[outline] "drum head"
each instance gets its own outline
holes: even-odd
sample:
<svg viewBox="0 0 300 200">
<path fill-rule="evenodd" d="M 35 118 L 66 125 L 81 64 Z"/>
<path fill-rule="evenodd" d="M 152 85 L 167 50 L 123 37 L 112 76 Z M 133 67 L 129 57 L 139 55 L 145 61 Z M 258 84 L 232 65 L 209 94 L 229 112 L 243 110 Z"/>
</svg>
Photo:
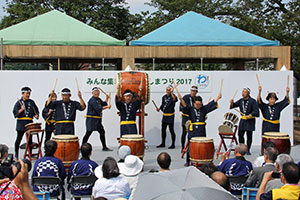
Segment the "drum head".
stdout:
<svg viewBox="0 0 300 200">
<path fill-rule="evenodd" d="M 209 142 L 213 142 L 213 139 L 212 138 L 204 137 L 192 137 L 190 141 L 192 142 L 205 143 Z"/>
<path fill-rule="evenodd" d="M 32 126 L 40 126 L 42 124 L 40 123 L 28 123 L 30 124 L 26 124 L 25 127 Z"/>
<path fill-rule="evenodd" d="M 219 133 L 233 133 L 233 129 L 229 126 L 223 124 L 218 127 Z"/>
<path fill-rule="evenodd" d="M 74 140 L 78 139 L 78 137 L 74 135 L 57 135 L 52 137 L 54 138 L 52 139 L 57 140 Z"/>
<path fill-rule="evenodd" d="M 286 133 L 274 132 L 265 132 L 264 134 L 265 136 L 274 137 L 288 137 L 290 136 Z"/>
<path fill-rule="evenodd" d="M 133 134 L 125 134 L 127 135 L 123 135 L 122 138 L 127 139 L 142 139 L 143 137 L 143 135 Z"/>
</svg>

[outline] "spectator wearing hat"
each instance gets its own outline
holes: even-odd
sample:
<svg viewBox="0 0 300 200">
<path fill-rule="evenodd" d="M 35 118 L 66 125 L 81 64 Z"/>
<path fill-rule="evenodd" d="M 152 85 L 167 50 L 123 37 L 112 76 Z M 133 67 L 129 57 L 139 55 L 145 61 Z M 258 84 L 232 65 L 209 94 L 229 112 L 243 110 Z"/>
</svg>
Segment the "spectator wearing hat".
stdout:
<svg viewBox="0 0 300 200">
<path fill-rule="evenodd" d="M 78 96 L 80 100 L 80 102 L 71 100 L 70 97 L 71 97 L 71 93 L 70 89 L 66 88 L 65 88 L 61 91 L 62 99 L 63 100 L 51 101 L 51 99 L 54 94 L 54 90 L 52 90 L 48 99 L 46 103 L 46 107 L 50 109 L 56 109 L 55 116 L 55 125 L 56 135 L 65 134 L 69 134 L 74 135 L 75 132 L 74 127 L 74 123 L 76 119 L 76 112 L 77 110 L 82 111 L 86 108 L 86 105 L 82 97 L 82 95 L 80 91 L 78 91 Z"/>
<path fill-rule="evenodd" d="M 234 108 L 239 107 L 241 113 L 243 113 L 243 114 L 239 123 L 239 128 L 238 133 L 239 139 L 239 143 L 245 143 L 244 137 L 245 131 L 247 134 L 247 143 L 248 150 L 247 155 L 251 155 L 250 149 L 251 150 L 252 141 L 253 131 L 255 131 L 255 117 L 259 117 L 259 112 L 258 105 L 255 99 L 254 99 L 250 96 L 250 92 L 251 92 L 250 88 L 245 87 L 242 92 L 242 97 L 238 101 L 234 102 L 232 98 L 230 101 L 230 109 Z"/>
<path fill-rule="evenodd" d="M 109 200 L 114 200 L 118 198 L 123 198 L 128 199 L 131 193 L 130 185 L 129 185 L 128 181 L 121 177 L 120 174 L 119 170 L 118 165 L 114 158 L 110 157 L 107 157 L 104 161 L 102 166 L 97 167 L 95 170 L 95 174 L 98 179 L 95 183 L 94 187 L 93 188 L 93 196 L 94 198 L 103 197 Z"/>
<path fill-rule="evenodd" d="M 168 126 L 171 135 L 172 143 L 169 149 L 174 149 L 175 147 L 175 143 L 176 135 L 174 129 L 175 109 L 175 105 L 178 100 L 176 96 L 173 92 L 173 90 L 174 90 L 172 85 L 169 85 L 166 89 L 166 93 L 162 98 L 162 102 L 160 107 L 158 109 L 157 107 L 157 112 L 162 111 L 163 113 L 163 115 L 161 127 L 162 140 L 161 144 L 157 146 L 157 148 L 161 148 L 165 147 L 166 135 L 166 130 Z"/>
<path fill-rule="evenodd" d="M 121 85 L 117 85 L 116 99 L 115 100 L 116 106 L 120 113 L 120 133 L 121 137 L 125 134 L 137 134 L 136 118 L 136 114 L 139 109 L 141 108 L 142 98 L 141 99 L 142 91 L 142 81 L 139 87 L 139 91 L 138 94 L 137 99 L 133 98 L 134 94 L 131 90 L 127 89 L 125 90 L 123 94 L 124 100 L 122 100 L 120 93 Z"/>
<path fill-rule="evenodd" d="M 101 98 L 99 98 L 100 92 L 98 87 L 94 87 L 92 90 L 92 97 L 89 99 L 88 104 L 86 118 L 86 133 L 84 137 L 83 136 L 82 144 L 87 143 L 89 138 L 91 135 L 93 131 L 98 131 L 102 145 L 102 150 L 105 151 L 111 151 L 106 145 L 105 135 L 105 131 L 103 126 L 102 123 L 102 111 L 106 109 L 110 109 L 111 107 L 110 103 L 108 104 L 110 97 L 109 95 L 106 95 L 106 100 L 104 101 L 103 102 Z"/>
<path fill-rule="evenodd" d="M 124 163 L 118 163 L 118 168 L 119 166 L 120 173 L 123 178 L 128 181 L 131 189 L 132 191 L 135 186 L 138 175 L 142 172 L 144 164 L 142 160 L 138 157 L 134 155 L 128 155 L 125 159 Z"/>
<path fill-rule="evenodd" d="M 128 155 L 131 155 L 131 151 L 130 147 L 126 145 L 123 145 L 119 147 L 118 153 L 119 159 L 118 163 L 123 163 L 125 159 Z"/>
<path fill-rule="evenodd" d="M 31 89 L 28 87 L 23 87 L 21 90 L 21 97 L 15 104 L 13 110 L 14 117 L 18 120 L 16 122 L 16 126 L 17 136 L 15 142 L 15 157 L 19 159 L 19 148 L 24 134 L 27 129 L 26 129 L 25 125 L 26 125 L 33 122 L 33 118 L 39 119 L 39 110 L 37 106 L 34 101 L 30 98 L 31 93 Z M 30 144 L 32 144 L 32 136 L 30 136 L 29 143 Z"/>
<path fill-rule="evenodd" d="M 187 132 L 186 126 L 185 125 L 188 120 L 190 120 L 189 114 L 184 111 L 184 107 L 180 104 L 180 111 L 182 112 L 181 119 L 182 117 L 182 122 L 181 124 L 182 128 L 181 145 L 182 150 L 184 149 L 185 145 L 186 138 Z M 198 92 L 198 87 L 195 85 L 193 85 L 190 89 L 190 94 L 185 95 L 184 94 L 183 99 L 187 105 L 192 106 L 193 106 L 193 97 L 194 99 Z"/>
<path fill-rule="evenodd" d="M 289 92 L 290 90 L 288 86 L 286 89 L 286 95 L 283 100 L 277 103 L 275 102 L 279 99 L 278 98 L 275 92 L 271 92 L 267 95 L 266 99 L 268 102 L 268 104 L 264 103 L 261 98 L 261 94 L 262 88 L 263 87 L 259 86 L 259 91 L 257 99 L 258 104 L 263 116 L 262 131 L 262 135 L 266 132 L 280 132 L 280 115 L 283 109 L 289 105 L 290 103 L 289 96 Z"/>
</svg>

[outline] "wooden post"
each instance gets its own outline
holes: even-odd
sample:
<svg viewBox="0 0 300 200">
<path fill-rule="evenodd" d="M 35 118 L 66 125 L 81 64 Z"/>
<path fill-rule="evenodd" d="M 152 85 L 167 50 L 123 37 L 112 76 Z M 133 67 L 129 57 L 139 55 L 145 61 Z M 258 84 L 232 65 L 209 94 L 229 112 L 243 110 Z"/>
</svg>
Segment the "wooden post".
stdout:
<svg viewBox="0 0 300 200">
<path fill-rule="evenodd" d="M 135 69 L 135 61 L 134 57 L 126 57 L 122 59 L 122 70 L 126 70 L 125 69 L 128 65 L 133 69 Z"/>
<path fill-rule="evenodd" d="M 58 65 L 57 63 L 58 67 L 58 71 L 60 71 L 60 58 L 58 58 Z"/>
</svg>

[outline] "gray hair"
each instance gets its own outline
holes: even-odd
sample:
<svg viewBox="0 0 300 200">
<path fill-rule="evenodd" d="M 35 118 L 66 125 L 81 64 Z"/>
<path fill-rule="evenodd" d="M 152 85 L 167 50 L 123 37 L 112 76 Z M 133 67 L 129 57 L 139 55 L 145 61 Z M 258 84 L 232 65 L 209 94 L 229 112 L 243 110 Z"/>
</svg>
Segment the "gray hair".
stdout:
<svg viewBox="0 0 300 200">
<path fill-rule="evenodd" d="M 3 158 L 6 152 L 7 154 L 8 152 L 8 146 L 4 144 L 0 144 L 0 159 L 4 159 Z"/>
<path fill-rule="evenodd" d="M 236 147 L 236 148 L 241 155 L 243 156 L 247 153 L 248 149 L 247 145 L 241 143 L 242 144 L 238 144 Z"/>
<path fill-rule="evenodd" d="M 282 169 L 284 164 L 290 162 L 294 162 L 293 158 L 289 155 L 287 154 L 281 154 L 277 156 L 276 162 L 279 166 L 281 170 Z"/>
<path fill-rule="evenodd" d="M 268 147 L 265 152 L 266 156 L 267 154 L 268 160 L 269 160 L 273 162 L 273 164 L 276 160 L 278 155 L 278 150 L 274 147 Z"/>
</svg>

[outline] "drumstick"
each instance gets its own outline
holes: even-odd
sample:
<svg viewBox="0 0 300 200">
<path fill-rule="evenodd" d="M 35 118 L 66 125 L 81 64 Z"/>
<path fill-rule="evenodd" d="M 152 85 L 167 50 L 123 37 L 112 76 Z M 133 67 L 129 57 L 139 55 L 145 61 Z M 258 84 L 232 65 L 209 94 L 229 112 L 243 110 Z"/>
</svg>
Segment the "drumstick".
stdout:
<svg viewBox="0 0 300 200">
<path fill-rule="evenodd" d="M 109 105 L 111 105 L 111 93 L 109 93 Z"/>
<path fill-rule="evenodd" d="M 239 110 L 235 108 L 234 110 L 235 110 L 240 113 L 240 114 L 244 116 L 246 114 L 243 113 Z"/>
<path fill-rule="evenodd" d="M 179 92 L 177 88 L 177 87 L 179 84 L 175 87 L 175 88 L 177 92 L 178 94 Z M 173 84 L 176 85 L 174 80 L 172 80 Z"/>
<path fill-rule="evenodd" d="M 222 78 L 221 83 L 219 92 L 221 95 L 223 84 L 223 80 Z"/>
<path fill-rule="evenodd" d="M 21 106 L 23 106 L 23 105 L 20 100 L 20 99 L 17 98 L 18 101 Z"/>
<path fill-rule="evenodd" d="M 232 98 L 233 99 L 234 99 L 238 91 L 238 88 L 237 88 Z"/>
<path fill-rule="evenodd" d="M 107 96 L 109 95 L 104 91 L 104 90 L 99 87 L 98 87 L 101 91 L 101 92 Z"/>
<path fill-rule="evenodd" d="M 209 103 L 211 99 L 211 97 L 210 95 L 208 102 Z"/>
<path fill-rule="evenodd" d="M 77 87 L 77 91 L 79 91 L 79 86 L 78 81 L 76 76 L 75 78 L 76 85 Z"/>
<path fill-rule="evenodd" d="M 260 81 L 258 75 L 259 74 L 256 74 L 256 78 L 259 86 L 261 86 Z"/>
<path fill-rule="evenodd" d="M 55 91 L 58 79 L 59 78 L 56 78 L 54 86 L 53 91 Z"/>
<path fill-rule="evenodd" d="M 157 111 L 158 109 L 158 108 L 155 102 L 154 101 L 153 99 L 152 102 L 154 105 L 156 109 Z"/>
<path fill-rule="evenodd" d="M 287 87 L 289 87 L 289 76 L 288 74 L 287 81 Z"/>
</svg>

